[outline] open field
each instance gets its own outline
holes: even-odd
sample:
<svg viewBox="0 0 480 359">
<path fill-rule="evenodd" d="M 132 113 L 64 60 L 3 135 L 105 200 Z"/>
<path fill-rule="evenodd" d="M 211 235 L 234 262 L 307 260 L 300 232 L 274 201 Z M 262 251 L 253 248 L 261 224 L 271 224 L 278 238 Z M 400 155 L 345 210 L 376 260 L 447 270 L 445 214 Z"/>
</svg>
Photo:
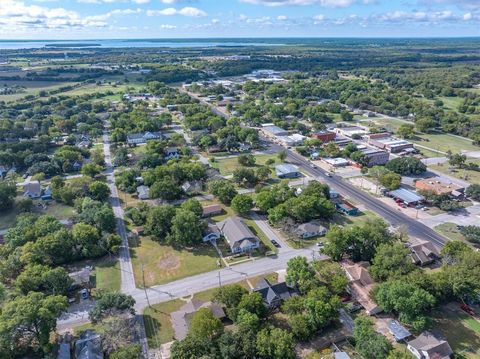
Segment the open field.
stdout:
<svg viewBox="0 0 480 359">
<path fill-rule="evenodd" d="M 232 174 L 235 169 L 242 167 L 238 162 L 238 157 L 233 157 L 223 158 L 215 157 L 216 161 L 211 163 L 212 167 L 218 169 L 222 175 L 228 175 Z M 255 168 L 264 165 L 267 160 L 272 159 L 276 162 L 274 163 L 279 165 L 280 161 L 276 155 L 266 154 L 262 154 L 258 155 L 255 155 L 256 161 L 255 166 L 245 168 Z M 276 177 L 275 173 L 273 168 L 272 170 L 271 176 Z"/>
<path fill-rule="evenodd" d="M 95 265 L 95 275 L 96 289 L 102 290 L 115 291 L 120 291 L 121 285 L 121 281 L 120 264 L 118 260 L 112 259 L 106 259 L 106 260 L 99 262 Z"/>
<path fill-rule="evenodd" d="M 444 104 L 444 108 L 455 111 L 457 111 L 459 107 L 462 103 L 463 102 L 463 98 L 454 96 L 455 97 L 439 97 L 438 99 L 442 101 Z"/>
<path fill-rule="evenodd" d="M 41 81 L 21 81 L 23 80 L 8 81 L 2 80 L 0 82 L 0 86 L 6 85 L 7 86 L 22 86 L 26 88 L 24 92 L 7 95 L 0 95 L 0 101 L 14 101 L 25 97 L 31 95 L 38 95 L 39 92 L 43 90 L 49 91 L 51 90 L 55 90 L 61 87 L 74 85 L 77 83 L 73 82 Z"/>
<path fill-rule="evenodd" d="M 146 237 L 142 237 L 138 246 L 132 243 L 131 250 L 132 261 L 134 270 L 135 280 L 139 287 L 142 283 L 142 264 L 145 272 L 145 284 L 147 287 L 165 283 L 201 273 L 213 270 L 217 267 L 218 254 L 210 244 L 201 245 L 197 248 L 189 250 L 181 248 L 177 249 L 154 241 Z"/>
<path fill-rule="evenodd" d="M 462 235 L 456 224 L 450 222 L 446 222 L 439 225 L 434 228 L 437 232 L 452 240 L 466 241 L 465 237 Z"/>
<path fill-rule="evenodd" d="M 447 134 L 433 132 L 426 134 L 416 134 L 414 139 L 409 140 L 412 142 L 438 151 L 445 152 L 449 150 L 454 153 L 458 153 L 462 151 L 479 151 L 480 147 L 473 145 L 472 141 L 468 139 L 455 136 Z"/>
<path fill-rule="evenodd" d="M 459 179 L 466 181 L 470 183 L 475 183 L 480 184 L 480 171 L 476 171 L 464 169 L 455 170 L 449 171 L 449 163 L 444 164 L 428 166 L 433 170 L 438 171 Z M 467 162 L 471 162 L 475 163 L 480 164 L 480 159 L 476 159 L 472 160 L 468 159 Z"/>
<path fill-rule="evenodd" d="M 459 358 L 472 359 L 480 359 L 480 322 L 464 313 L 458 308 L 459 304 L 452 303 L 438 310 L 433 313 L 434 327 L 442 331 L 455 353 Z"/>
</svg>

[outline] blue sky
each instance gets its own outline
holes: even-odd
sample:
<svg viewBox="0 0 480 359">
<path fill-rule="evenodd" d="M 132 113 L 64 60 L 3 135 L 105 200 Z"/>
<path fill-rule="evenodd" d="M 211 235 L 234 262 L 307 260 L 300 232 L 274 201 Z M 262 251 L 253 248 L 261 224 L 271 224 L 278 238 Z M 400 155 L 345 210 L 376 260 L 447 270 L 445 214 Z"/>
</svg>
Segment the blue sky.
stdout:
<svg viewBox="0 0 480 359">
<path fill-rule="evenodd" d="M 480 36 L 480 0 L 0 0 L 0 39 L 90 39 L 113 38 L 170 38 L 193 37 L 286 37 L 290 36 L 321 37 L 419 37 L 442 36 Z"/>
</svg>

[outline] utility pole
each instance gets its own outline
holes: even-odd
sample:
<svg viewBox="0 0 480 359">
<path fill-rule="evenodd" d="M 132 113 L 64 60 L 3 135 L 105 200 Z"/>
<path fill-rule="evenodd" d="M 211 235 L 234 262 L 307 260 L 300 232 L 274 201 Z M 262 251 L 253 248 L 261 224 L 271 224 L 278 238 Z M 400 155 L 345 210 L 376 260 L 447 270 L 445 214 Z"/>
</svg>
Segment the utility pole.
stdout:
<svg viewBox="0 0 480 359">
<path fill-rule="evenodd" d="M 147 289 L 145 283 L 144 266 L 142 262 L 141 266 L 142 272 L 142 283 L 144 290 L 147 302 L 149 307 L 151 308 L 151 306 L 149 300 Z"/>
</svg>

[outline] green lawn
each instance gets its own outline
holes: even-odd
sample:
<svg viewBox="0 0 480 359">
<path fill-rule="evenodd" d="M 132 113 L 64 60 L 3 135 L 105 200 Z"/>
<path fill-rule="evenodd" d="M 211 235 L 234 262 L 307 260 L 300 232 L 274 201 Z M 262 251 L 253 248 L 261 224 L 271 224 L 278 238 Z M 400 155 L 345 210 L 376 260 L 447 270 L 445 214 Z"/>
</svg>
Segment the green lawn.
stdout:
<svg viewBox="0 0 480 359">
<path fill-rule="evenodd" d="M 480 147 L 473 145 L 472 141 L 467 139 L 447 134 L 433 132 L 426 134 L 416 134 L 414 139 L 409 140 L 412 142 L 429 148 L 435 150 L 443 152 L 447 152 L 449 150 L 454 153 L 458 153 L 463 150 L 470 151 L 479 151 Z"/>
<path fill-rule="evenodd" d="M 456 224 L 450 222 L 446 222 L 439 225 L 434 228 L 434 230 L 448 238 L 452 240 L 466 241 L 465 237 L 462 235 Z"/>
<path fill-rule="evenodd" d="M 96 288 L 111 291 L 120 291 L 121 285 L 121 278 L 120 265 L 119 261 L 114 259 L 110 260 L 107 259 L 95 265 L 95 274 Z"/>
<path fill-rule="evenodd" d="M 2 85 L 5 84 L 8 86 L 11 85 L 15 85 L 22 86 L 26 88 L 24 92 L 7 95 L 0 95 L 0 101 L 13 101 L 21 99 L 29 95 L 37 95 L 42 90 L 50 91 L 51 90 L 55 90 L 61 87 L 66 86 L 74 85 L 77 83 L 67 81 L 63 82 L 51 81 L 36 81 L 16 80 L 12 81 L 8 80 L 2 80 Z"/>
<path fill-rule="evenodd" d="M 459 107 L 463 102 L 464 99 L 460 97 L 455 97 L 457 96 L 453 97 L 440 97 L 437 99 L 441 100 L 444 104 L 444 108 L 447 109 L 457 111 Z"/>
<path fill-rule="evenodd" d="M 218 169 L 223 176 L 232 174 L 235 169 L 242 167 L 238 162 L 238 157 L 234 157 L 222 158 L 214 157 L 216 158 L 215 162 L 211 163 L 212 167 Z M 259 155 L 255 155 L 256 161 L 255 166 L 246 168 L 253 168 L 264 165 L 267 160 L 271 159 L 275 160 L 275 164 L 279 164 L 281 162 L 276 155 L 266 154 L 261 154 Z M 273 169 L 272 171 L 272 177 L 276 176 L 275 175 Z"/>
<path fill-rule="evenodd" d="M 136 246 L 131 246 L 131 252 L 135 278 L 138 287 L 142 285 L 142 264 L 145 272 L 145 284 L 147 287 L 168 282 L 216 269 L 217 265 L 218 255 L 214 248 L 209 244 L 203 244 L 190 250 L 182 248 L 177 249 L 170 246 L 160 244 L 148 238 L 143 237 L 140 244 Z"/>
<path fill-rule="evenodd" d="M 452 304 L 450 306 L 444 307 L 440 310 L 434 312 L 433 317 L 434 322 L 433 327 L 442 331 L 455 353 L 459 358 L 472 359 L 480 359 L 480 322 L 457 309 L 458 308 L 453 309 L 453 305 L 458 306 L 458 304 Z"/>
</svg>

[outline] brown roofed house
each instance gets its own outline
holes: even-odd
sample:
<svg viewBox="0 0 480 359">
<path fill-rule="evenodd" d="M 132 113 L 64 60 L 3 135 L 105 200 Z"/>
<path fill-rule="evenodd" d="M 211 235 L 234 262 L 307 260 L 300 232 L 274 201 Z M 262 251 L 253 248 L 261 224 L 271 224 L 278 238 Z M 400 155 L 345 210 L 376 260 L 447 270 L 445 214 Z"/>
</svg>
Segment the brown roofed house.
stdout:
<svg viewBox="0 0 480 359">
<path fill-rule="evenodd" d="M 441 257 L 440 252 L 436 246 L 432 242 L 420 240 L 415 241 L 417 242 L 411 244 L 410 246 L 412 261 L 417 265 L 424 266 L 432 263 Z"/>
<path fill-rule="evenodd" d="M 442 338 L 439 334 L 425 331 L 415 339 L 407 343 L 407 347 L 410 352 L 416 357 L 420 359 L 444 359 L 451 358 L 453 352 L 448 342 Z"/>
<path fill-rule="evenodd" d="M 461 186 L 445 179 L 439 178 L 428 178 L 424 179 L 420 179 L 415 182 L 415 186 L 417 190 L 431 191 L 437 195 L 441 195 L 443 194 L 452 195 L 454 191 L 456 193 L 463 193 L 464 187 Z"/>
<path fill-rule="evenodd" d="M 205 217 L 209 217 L 224 213 L 223 212 L 223 208 L 221 205 L 217 204 L 213 204 L 211 205 L 203 206 L 202 209 L 203 211 L 202 216 Z"/>
<path fill-rule="evenodd" d="M 225 220 L 219 223 L 218 226 L 222 234 L 227 241 L 230 247 L 233 254 L 247 253 L 259 248 L 260 243 L 259 239 L 255 236 L 245 223 L 238 217 L 230 217 Z"/>
<path fill-rule="evenodd" d="M 351 293 L 356 300 L 360 303 L 369 315 L 373 315 L 382 311 L 380 307 L 370 298 L 370 293 L 374 287 L 374 282 L 368 271 L 368 262 L 361 262 L 359 263 L 344 263 L 343 266 L 346 273 L 350 281 L 349 285 Z"/>
</svg>

